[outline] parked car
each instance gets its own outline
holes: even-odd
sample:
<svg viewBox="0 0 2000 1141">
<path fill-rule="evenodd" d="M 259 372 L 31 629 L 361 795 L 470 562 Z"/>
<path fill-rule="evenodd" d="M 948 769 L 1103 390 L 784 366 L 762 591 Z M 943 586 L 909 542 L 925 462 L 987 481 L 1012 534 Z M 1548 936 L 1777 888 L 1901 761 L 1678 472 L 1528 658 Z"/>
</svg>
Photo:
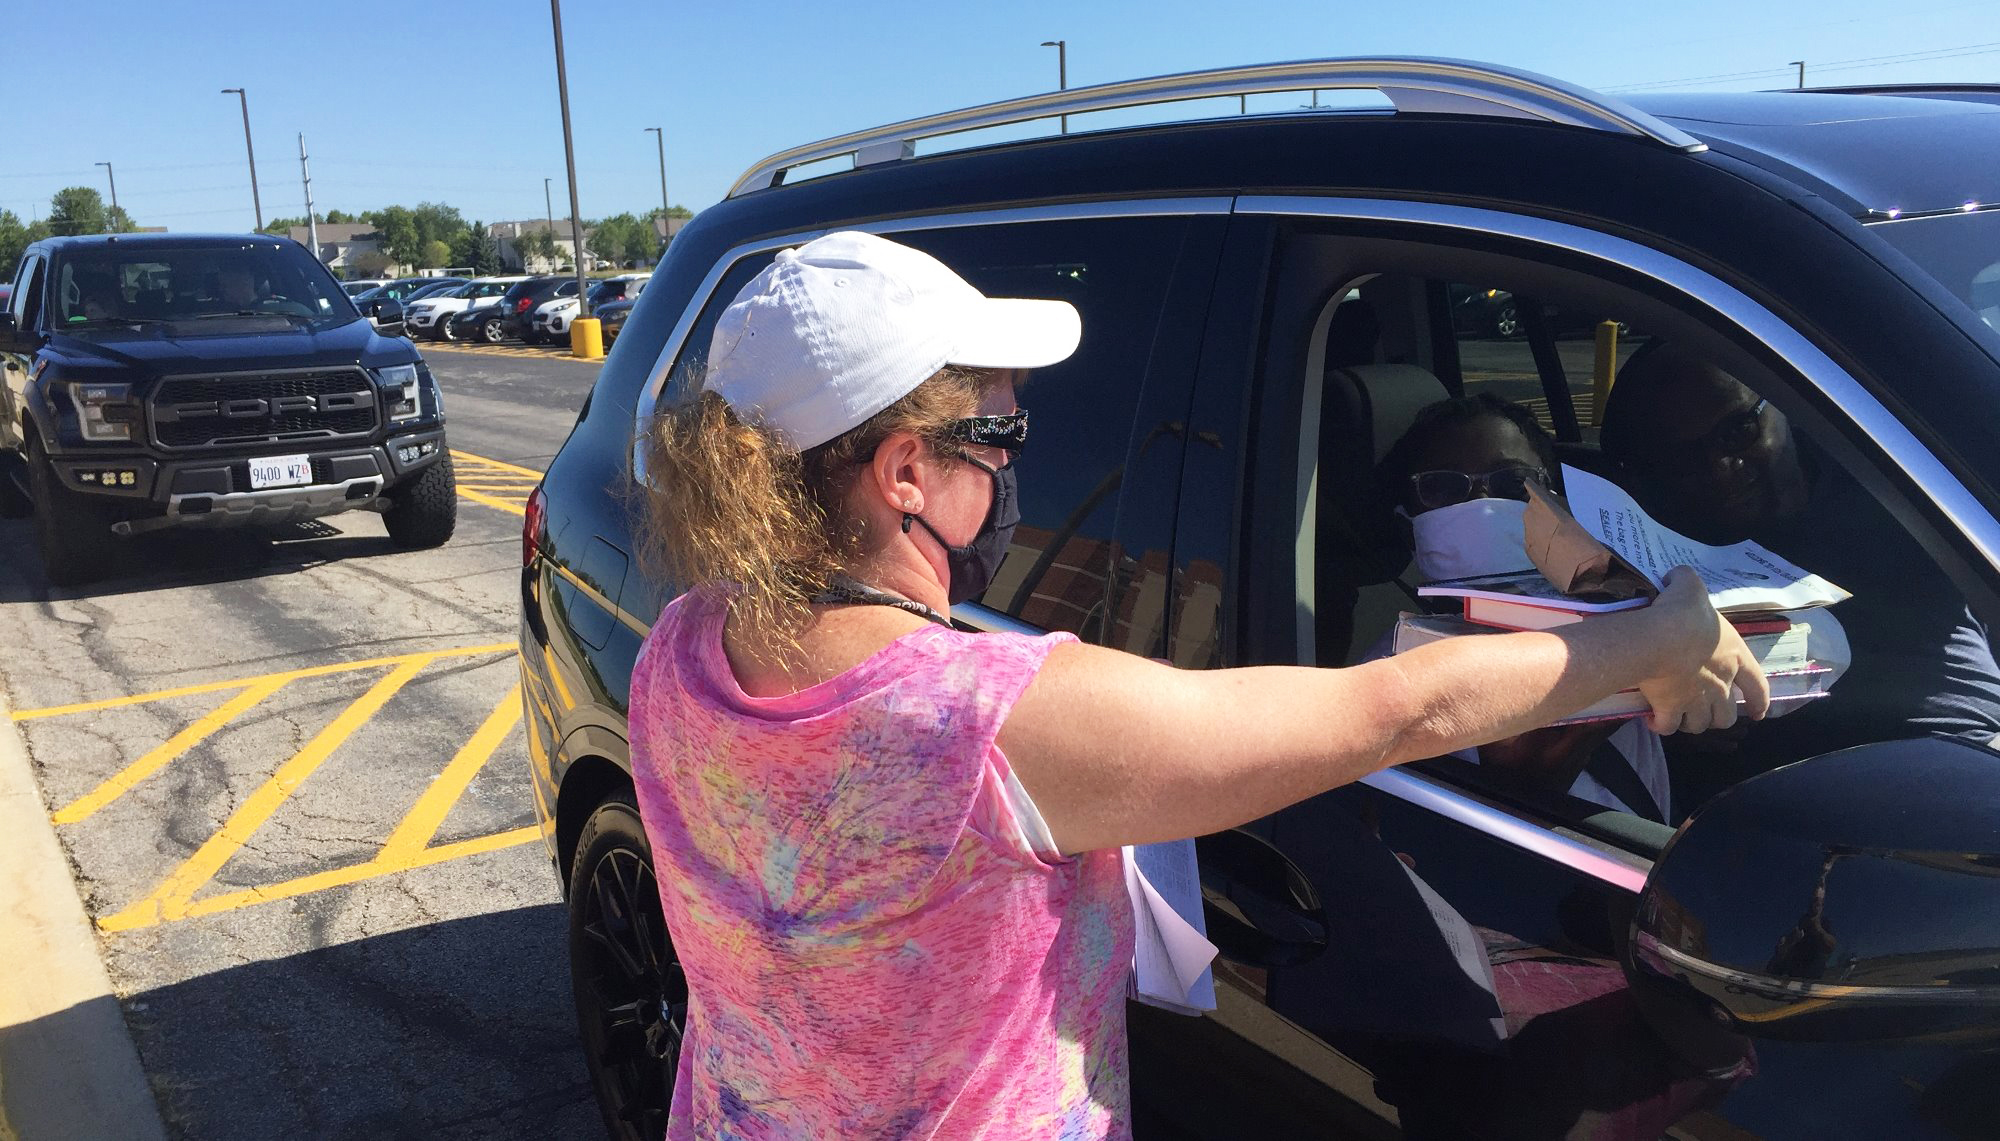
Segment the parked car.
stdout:
<svg viewBox="0 0 2000 1141">
<path fill-rule="evenodd" d="M 544 302 L 536 308 L 531 329 L 545 341 L 562 340 L 568 336 L 570 324 L 580 310 L 574 293 Z M 588 295 L 593 316 L 604 303 L 635 298 L 642 292 L 650 274 L 628 274 L 599 281 L 592 285 Z"/>
<path fill-rule="evenodd" d="M 484 300 L 498 298 L 513 283 L 526 279 L 520 276 L 494 276 L 473 279 L 454 289 L 424 297 L 412 303 L 406 310 L 406 322 L 415 331 L 438 341 L 456 339 L 449 318 Z"/>
<path fill-rule="evenodd" d="M 477 341 L 489 345 L 502 343 L 507 337 L 504 305 L 500 296 L 494 296 L 482 300 L 445 318 L 446 332 L 442 339 L 456 341 Z"/>
<path fill-rule="evenodd" d="M 412 301 L 440 295 L 463 286 L 470 279 L 453 276 L 428 279 L 425 283 L 413 289 L 402 297 L 406 310 Z"/>
<path fill-rule="evenodd" d="M 544 275 L 527 279 L 512 286 L 502 298 L 506 337 L 530 344 L 540 344 L 545 339 L 533 328 L 534 312 L 541 304 L 553 298 L 576 295 L 577 283 L 574 276 Z"/>
<path fill-rule="evenodd" d="M 358 296 L 388 283 L 388 279 L 373 278 L 375 279 L 350 279 L 342 282 L 342 288 L 350 296 Z"/>
<path fill-rule="evenodd" d="M 0 463 L 32 500 L 35 540 L 48 580 L 61 586 L 103 575 L 117 538 L 164 528 L 279 523 L 362 509 L 382 510 L 391 539 L 406 547 L 439 546 L 452 535 L 457 502 L 439 389 L 413 346 L 378 334 L 332 276 L 295 241 L 261 235 L 140 235 L 46 238 L 27 247 L 0 323 Z M 397 300 L 371 302 L 382 325 L 401 324 Z"/>
<path fill-rule="evenodd" d="M 602 335 L 604 344 L 607 349 L 613 345 L 623 328 L 624 324 L 636 302 L 632 300 L 608 301 L 600 307 L 594 307 L 593 313 L 602 323 Z"/>
<path fill-rule="evenodd" d="M 766 159 L 679 234 L 525 513 L 520 664 L 536 816 L 564 896 L 582 1053 L 613 1136 L 658 1136 L 669 1105 L 689 999 L 633 797 L 627 726 L 632 662 L 673 585 L 652 573 L 629 504 L 646 494 L 645 430 L 677 378 L 699 370 L 724 307 L 778 252 L 833 229 L 870 229 L 932 253 L 990 296 L 1067 299 L 1082 314 L 1083 346 L 1022 390 L 1035 430 L 1020 470 L 1020 527 L 991 587 L 951 615 L 972 630 L 1057 631 L 1190 667 L 1347 664 L 1363 658 L 1412 604 L 1406 538 L 1373 476 L 1375 462 L 1427 404 L 1482 384 L 1451 300 L 1490 290 L 1626 328 L 1721 364 L 1756 395 L 1757 425 L 1788 424 L 1887 523 L 1862 552 L 1967 605 L 1985 630 L 2000 612 L 2000 310 L 2000 108 L 1974 88 L 1613 97 L 1514 70 L 1456 61 L 1323 60 L 1166 77 L 1014 100 L 1007 114 L 1048 128 L 1023 141 L 931 152 L 916 144 L 995 121 L 990 107 L 851 134 Z M 1304 1138 L 1629 1136 L 1937 1139 L 1991 1136 L 1999 1119 L 2000 755 L 1965 740 L 1913 739 L 1881 701 L 1899 668 L 1876 656 L 1867 681 L 1858 637 L 1854 668 L 1816 708 L 1843 710 L 1880 742 L 1803 760 L 1742 737 L 1669 739 L 1673 808 L 1656 820 L 1535 789 L 1454 757 L 1407 764 L 1197 842 L 1217 1000 L 1205 1017 L 1128 1007 L 1138 1136 Z M 1176 99 L 1372 87 L 1398 109 L 1261 114 L 1054 134 L 1055 116 Z M 1590 388 L 1543 329 L 1525 359 L 1571 463 L 1600 466 Z M 1688 463 L 1728 461 L 1708 435 L 1654 441 Z M 1875 631 L 1914 654 L 1943 654 L 1942 633 Z M 1984 634 L 1973 633 L 1976 684 L 2000 684 Z M 795 180 L 794 167 L 845 156 L 852 170 Z"/>
</svg>

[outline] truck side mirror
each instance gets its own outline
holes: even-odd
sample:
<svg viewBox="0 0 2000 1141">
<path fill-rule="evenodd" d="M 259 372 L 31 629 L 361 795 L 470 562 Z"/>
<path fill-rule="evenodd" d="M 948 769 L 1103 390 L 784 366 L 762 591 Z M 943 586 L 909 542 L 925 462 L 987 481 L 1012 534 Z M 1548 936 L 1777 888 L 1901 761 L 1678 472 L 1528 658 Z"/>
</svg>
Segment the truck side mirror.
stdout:
<svg viewBox="0 0 2000 1141">
<path fill-rule="evenodd" d="M 18 337 L 14 317 L 11 312 L 0 311 L 0 351 L 18 351 Z"/>
<path fill-rule="evenodd" d="M 1726 790 L 1695 815 L 1663 850 L 1647 881 L 1633 922 L 1626 966 L 1635 995 L 1662 1036 L 1685 1043 L 1722 1033 L 1750 1038 L 1856 1042 L 1991 1036 L 2000 1030 L 2000 754 L 1946 738 L 1863 745 L 1773 770 Z"/>
<path fill-rule="evenodd" d="M 404 321 L 404 308 L 401 301 L 391 298 L 384 298 L 370 302 L 370 315 L 374 320 L 379 330 L 386 335 L 401 335 Z"/>
</svg>

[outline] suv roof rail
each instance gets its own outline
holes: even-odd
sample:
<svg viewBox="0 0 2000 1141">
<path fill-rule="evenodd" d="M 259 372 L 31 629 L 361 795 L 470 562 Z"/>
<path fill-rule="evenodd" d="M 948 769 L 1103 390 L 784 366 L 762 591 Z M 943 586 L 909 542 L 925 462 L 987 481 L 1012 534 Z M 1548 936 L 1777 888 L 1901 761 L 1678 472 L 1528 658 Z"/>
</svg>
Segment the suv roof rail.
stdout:
<svg viewBox="0 0 2000 1141">
<path fill-rule="evenodd" d="M 729 198 L 782 184 L 791 168 L 852 154 L 855 168 L 913 158 L 918 140 L 1066 115 L 1210 98 L 1290 91 L 1345 89 L 1378 90 L 1401 112 L 1443 113 L 1538 120 L 1639 137 L 1689 152 L 1706 149 L 1696 138 L 1618 99 L 1534 73 L 1489 64 L 1441 58 L 1384 57 L 1321 59 L 1182 73 L 1033 95 L 925 117 L 843 135 L 776 153 L 750 168 L 729 191 Z"/>
</svg>

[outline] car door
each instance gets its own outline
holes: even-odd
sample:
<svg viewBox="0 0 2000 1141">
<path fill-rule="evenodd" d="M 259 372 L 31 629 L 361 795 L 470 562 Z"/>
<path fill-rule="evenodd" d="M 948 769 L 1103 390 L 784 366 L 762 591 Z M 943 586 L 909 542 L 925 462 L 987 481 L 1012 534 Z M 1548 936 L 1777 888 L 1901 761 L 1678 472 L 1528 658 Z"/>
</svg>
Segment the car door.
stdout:
<svg viewBox="0 0 2000 1141">
<path fill-rule="evenodd" d="M 1992 1057 L 1934 1042 L 1792 1041 L 1781 1026 L 1693 1025 L 1656 1011 L 1629 983 L 1633 903 L 1681 819 L 1738 781 L 1812 754 L 1784 752 L 1776 722 L 1734 740 L 1670 742 L 1671 800 L 1650 810 L 1620 809 L 1523 779 L 1475 753 L 1388 770 L 1245 826 L 1286 861 L 1260 883 L 1232 863 L 1243 843 L 1201 842 L 1212 921 L 1251 929 L 1219 971 L 1218 1023 L 1231 1031 L 1240 1066 L 1216 1065 L 1214 1049 L 1173 1072 L 1217 1116 L 1268 1114 L 1274 1097 L 1314 1086 L 1346 1105 L 1290 1136 L 1347 1136 L 1395 1125 L 1407 1137 L 1941 1137 L 1963 1135 L 1964 1102 L 1939 1103 Z M 1217 445 L 1187 450 L 1174 546 L 1168 656 L 1188 667 L 1281 662 L 1338 666 L 1376 656 L 1397 612 L 1416 609 L 1407 538 L 1372 479 L 1375 463 L 1427 403 L 1484 390 L 1524 402 L 1548 429 L 1573 416 L 1578 429 L 1561 454 L 1577 467 L 1599 466 L 1597 372 L 1613 375 L 1637 345 L 1656 340 L 1705 355 L 1777 407 L 1828 469 L 1850 474 L 1878 528 L 1846 545 L 1891 550 L 1906 563 L 1869 569 L 1868 588 L 1899 577 L 1928 593 L 1952 592 L 1981 645 L 1994 568 L 1963 556 L 1969 531 L 1991 532 L 1992 516 L 1836 359 L 1861 360 L 1865 345 L 1825 345 L 1717 275 L 1619 236 L 1502 211 L 1412 202 L 1306 198 L 1239 198 L 1208 333 L 1188 431 Z M 1595 335 L 1523 345 L 1515 328 L 1457 314 L 1468 297 L 1502 297 Z M 1915 735 L 1871 689 L 1857 648 L 1855 666 L 1818 709 L 1853 711 L 1873 740 Z M 1876 354 L 1871 383 L 1923 382 L 1923 374 Z M 1849 284 L 1888 299 L 1908 288 L 1882 270 Z M 1907 336 L 1956 337 L 1944 321 Z"/>
<path fill-rule="evenodd" d="M 23 258 L 5 307 L 13 321 L 15 344 L 0 350 L 0 399 L 0 446 L 18 450 L 26 444 L 21 434 L 22 417 L 28 406 L 26 388 L 33 375 L 33 346 L 39 339 L 41 285 L 46 258 L 38 252 L 30 252 Z"/>
</svg>

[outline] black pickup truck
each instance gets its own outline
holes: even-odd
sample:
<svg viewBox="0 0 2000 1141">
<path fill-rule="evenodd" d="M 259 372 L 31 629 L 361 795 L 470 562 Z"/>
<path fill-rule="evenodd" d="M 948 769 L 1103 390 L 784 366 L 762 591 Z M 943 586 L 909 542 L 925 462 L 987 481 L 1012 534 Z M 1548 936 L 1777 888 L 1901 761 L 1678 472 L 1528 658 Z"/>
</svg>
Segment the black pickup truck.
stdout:
<svg viewBox="0 0 2000 1141">
<path fill-rule="evenodd" d="M 0 319 L 0 489 L 33 509 L 36 542 L 50 583 L 70 586 L 102 575 L 117 537 L 168 527 L 285 523 L 356 509 L 380 511 L 392 541 L 407 548 L 434 547 L 449 540 L 455 525 L 456 497 L 439 390 L 418 351 L 397 333 L 402 309 L 396 300 L 364 303 L 364 315 L 332 275 L 295 241 L 267 236 L 153 234 L 51 238 L 26 248 Z"/>
</svg>

